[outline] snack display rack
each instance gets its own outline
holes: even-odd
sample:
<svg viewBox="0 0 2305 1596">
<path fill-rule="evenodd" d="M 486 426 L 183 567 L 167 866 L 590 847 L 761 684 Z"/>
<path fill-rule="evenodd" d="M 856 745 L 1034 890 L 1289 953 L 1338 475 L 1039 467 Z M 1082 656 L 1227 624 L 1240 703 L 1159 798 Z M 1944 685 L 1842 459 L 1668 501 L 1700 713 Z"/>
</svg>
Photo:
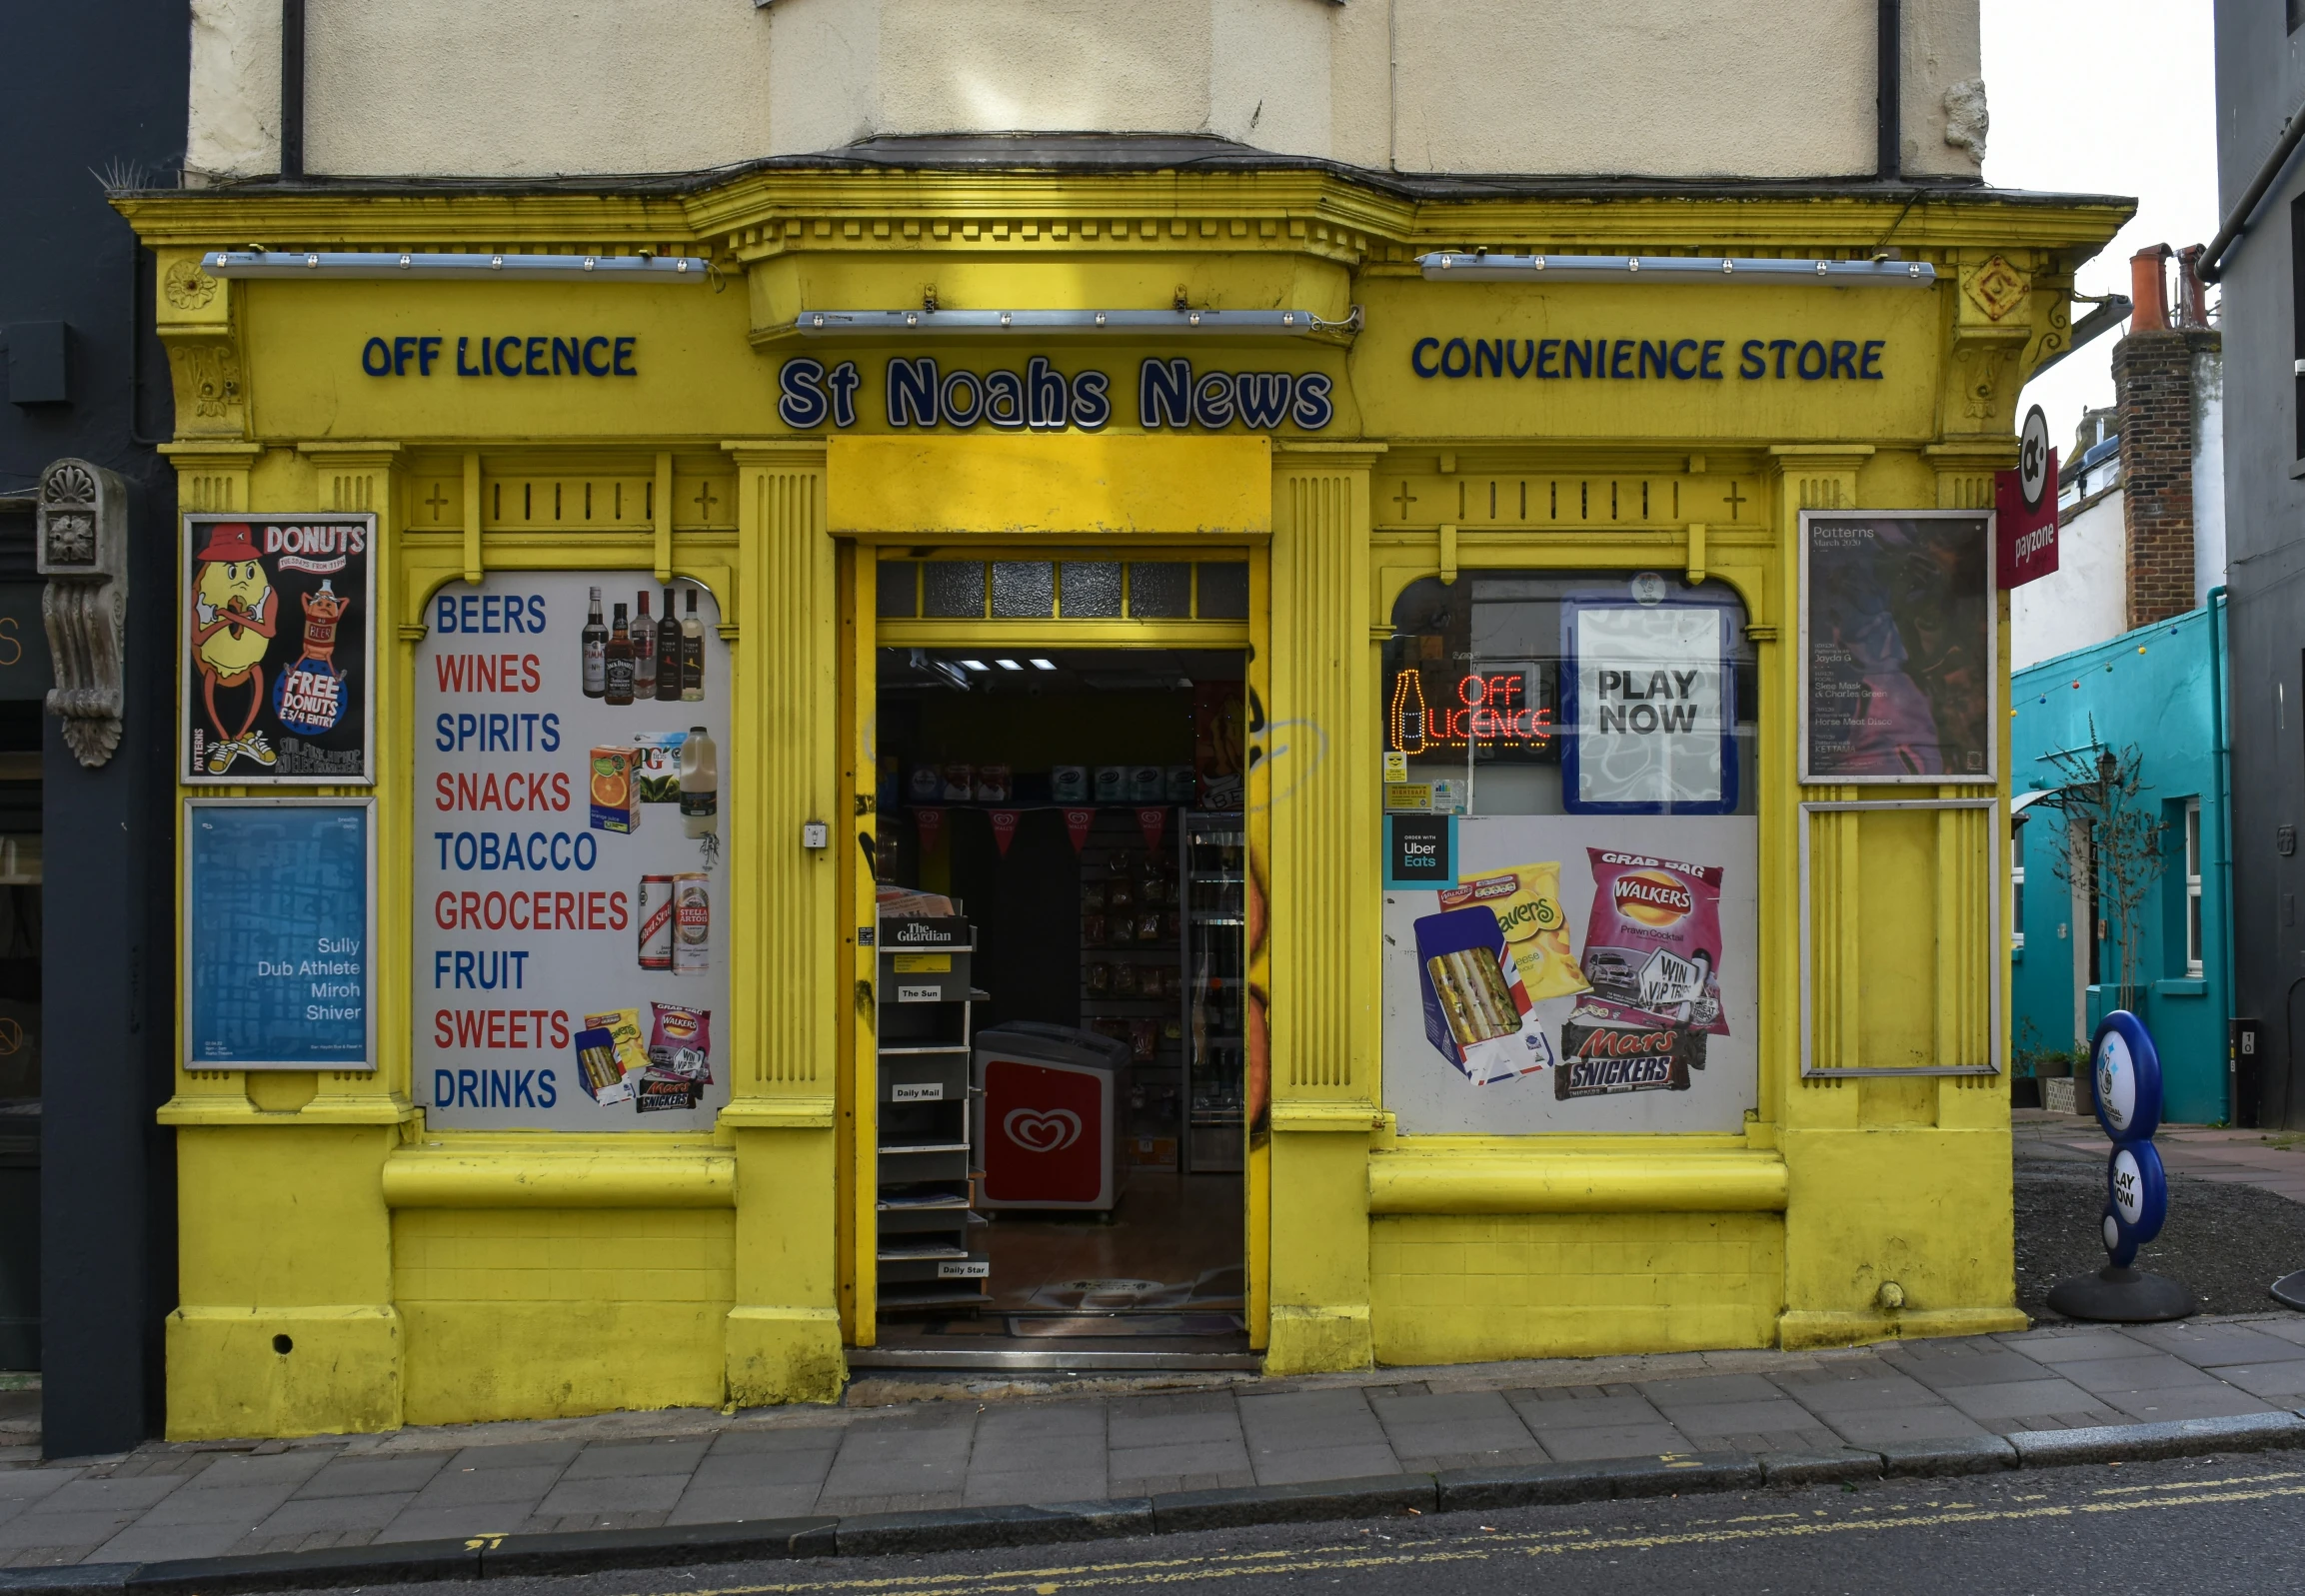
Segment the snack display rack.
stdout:
<svg viewBox="0 0 2305 1596">
<path fill-rule="evenodd" d="M 1183 916 L 1179 880 L 1170 861 L 1178 841 L 1171 827 L 1185 810 L 1166 809 L 1159 846 L 1148 846 L 1138 807 L 1101 808 L 1080 853 L 1082 890 L 1081 1025 L 1130 1045 L 1131 1061 L 1119 1109 L 1119 1156 L 1126 1165 L 1174 1169 L 1179 1166 L 1183 1096 L 1183 1035 L 1175 1007 L 1183 989 L 1179 956 Z"/>
<path fill-rule="evenodd" d="M 1189 1110 L 1185 1120 L 1184 1169 L 1193 1173 L 1238 1172 L 1243 1168 L 1245 1141 L 1245 949 L 1246 835 L 1241 811 L 1186 811 L 1181 817 L 1179 893 L 1181 900 L 1182 1036 Z"/>
<path fill-rule="evenodd" d="M 973 1009 L 990 995 L 970 985 L 975 930 L 965 916 L 882 918 L 878 927 L 877 1075 L 878 1123 L 876 1271 L 881 1312 L 982 1306 L 989 1301 L 990 1261 L 974 1242 L 986 1220 L 973 1208 L 976 1178 L 969 1126 Z"/>
</svg>

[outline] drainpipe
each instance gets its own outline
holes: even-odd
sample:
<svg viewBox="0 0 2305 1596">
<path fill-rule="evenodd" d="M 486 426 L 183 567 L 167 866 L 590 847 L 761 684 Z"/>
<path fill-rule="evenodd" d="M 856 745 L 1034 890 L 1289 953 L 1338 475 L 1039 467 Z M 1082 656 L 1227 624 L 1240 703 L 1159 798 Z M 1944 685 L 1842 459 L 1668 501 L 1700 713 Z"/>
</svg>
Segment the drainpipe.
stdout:
<svg viewBox="0 0 2305 1596">
<path fill-rule="evenodd" d="M 1885 181 L 1897 180 L 1901 174 L 1901 0 L 1877 0 L 1877 35 L 1876 178 Z"/>
<path fill-rule="evenodd" d="M 281 21 L 280 150 L 280 176 L 286 180 L 302 179 L 305 174 L 305 42 L 306 0 L 282 0 Z"/>
<path fill-rule="evenodd" d="M 2228 778 L 2227 773 L 2228 745 L 2224 709 L 2223 675 L 2225 658 L 2219 631 L 2219 616 L 2228 588 L 2221 583 L 2209 590 L 2206 601 L 2210 684 L 2212 699 L 2212 775 L 2220 904 L 2218 920 L 2220 990 L 2230 1026 L 2235 984 L 2232 957 L 2232 881 L 2227 804 Z M 2226 1123 L 2235 1124 L 2238 1106 L 2237 1064 L 2229 1042 Z"/>
</svg>

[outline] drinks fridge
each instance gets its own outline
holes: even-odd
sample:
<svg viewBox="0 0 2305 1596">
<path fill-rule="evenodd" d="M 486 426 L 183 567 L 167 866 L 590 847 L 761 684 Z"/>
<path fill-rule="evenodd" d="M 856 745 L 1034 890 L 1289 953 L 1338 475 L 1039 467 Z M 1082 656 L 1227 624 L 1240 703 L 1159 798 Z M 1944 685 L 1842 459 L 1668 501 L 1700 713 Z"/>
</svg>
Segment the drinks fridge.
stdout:
<svg viewBox="0 0 2305 1596">
<path fill-rule="evenodd" d="M 1245 949 L 1246 835 L 1242 813 L 1185 811 L 1180 851 L 1181 949 L 1184 980 L 1183 1016 L 1188 1105 L 1183 1166 L 1190 1172 L 1235 1172 L 1242 1169 L 1245 1141 Z"/>
</svg>

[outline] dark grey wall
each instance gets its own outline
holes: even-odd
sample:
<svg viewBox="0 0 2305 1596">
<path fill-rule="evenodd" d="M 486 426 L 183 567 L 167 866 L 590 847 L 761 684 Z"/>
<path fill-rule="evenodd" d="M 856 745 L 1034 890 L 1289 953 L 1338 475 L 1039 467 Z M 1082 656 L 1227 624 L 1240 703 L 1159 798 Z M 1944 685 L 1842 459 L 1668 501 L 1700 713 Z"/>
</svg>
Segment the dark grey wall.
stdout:
<svg viewBox="0 0 2305 1596">
<path fill-rule="evenodd" d="M 2225 457 L 2230 619 L 2234 927 L 2238 1014 L 2261 1022 L 2267 1124 L 2305 1125 L 2305 854 L 2281 855 L 2276 840 L 2283 825 L 2305 830 L 2305 481 L 2299 478 L 2296 359 L 2305 353 L 2294 304 L 2292 204 L 2305 189 L 2305 161 L 2295 160 L 2256 209 L 2254 223 L 2224 261 Z M 2305 94 L 2305 30 L 2286 32 L 2284 8 L 2253 0 L 2218 0 L 2215 10 L 2220 212 L 2236 204 Z"/>
<path fill-rule="evenodd" d="M 131 484 L 128 686 L 124 744 L 105 768 L 83 771 L 44 715 L 44 1045 L 41 1197 L 44 1433 L 52 1457 L 126 1449 L 162 1424 L 161 1327 L 176 1297 L 173 1145 L 152 1114 L 171 1089 L 170 696 L 173 626 L 174 477 L 145 442 L 172 430 L 166 363 L 152 328 L 150 264 L 104 198 L 103 184 L 170 185 L 183 157 L 189 60 L 187 0 L 0 0 L 6 79 L 0 90 L 0 193 L 8 197 L 9 247 L 0 251 L 0 324 L 61 320 L 69 325 L 70 402 L 24 407 L 0 397 L 0 492 L 22 493 L 51 460 L 75 455 L 116 471 Z"/>
</svg>

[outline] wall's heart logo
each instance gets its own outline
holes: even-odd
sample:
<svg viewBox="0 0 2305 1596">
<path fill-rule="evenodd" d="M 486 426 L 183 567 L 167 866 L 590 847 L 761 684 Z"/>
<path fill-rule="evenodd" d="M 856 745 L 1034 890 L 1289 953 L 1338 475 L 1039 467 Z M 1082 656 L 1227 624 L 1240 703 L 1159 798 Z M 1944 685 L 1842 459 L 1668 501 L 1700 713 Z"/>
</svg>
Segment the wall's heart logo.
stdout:
<svg viewBox="0 0 2305 1596">
<path fill-rule="evenodd" d="M 1028 1150 L 1041 1153 L 1060 1151 L 1076 1142 L 1082 1133 L 1082 1123 L 1079 1115 L 1068 1109 L 1041 1110 L 1019 1108 L 1011 1111 L 1003 1121 L 1004 1131 L 1011 1141 Z"/>
</svg>

